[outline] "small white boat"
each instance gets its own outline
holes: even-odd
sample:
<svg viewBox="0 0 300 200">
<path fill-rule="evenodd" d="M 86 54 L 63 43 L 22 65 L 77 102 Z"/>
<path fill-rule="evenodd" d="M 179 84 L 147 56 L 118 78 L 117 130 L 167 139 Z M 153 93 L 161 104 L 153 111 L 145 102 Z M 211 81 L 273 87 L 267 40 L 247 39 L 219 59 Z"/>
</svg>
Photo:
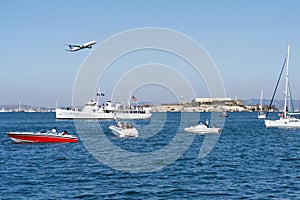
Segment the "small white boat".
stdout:
<svg viewBox="0 0 300 200">
<path fill-rule="evenodd" d="M 261 119 L 265 119 L 266 118 L 266 114 L 262 113 L 260 113 L 259 115 L 258 113 L 258 118 Z"/>
<path fill-rule="evenodd" d="M 227 117 L 230 116 L 226 113 L 228 112 L 222 112 L 222 114 L 220 114 L 220 117 Z"/>
<path fill-rule="evenodd" d="M 215 127 L 216 126 L 210 127 L 206 126 L 208 125 L 201 124 L 197 124 L 199 125 L 189 127 L 184 129 L 186 132 L 199 133 L 205 134 L 206 133 L 217 133 L 221 132 L 221 128 Z"/>
<path fill-rule="evenodd" d="M 114 136 L 121 137 L 138 137 L 138 132 L 136 128 L 134 127 L 133 127 L 132 123 L 122 122 L 118 121 L 116 126 L 114 125 L 109 126 L 109 128 L 112 132 Z"/>
</svg>

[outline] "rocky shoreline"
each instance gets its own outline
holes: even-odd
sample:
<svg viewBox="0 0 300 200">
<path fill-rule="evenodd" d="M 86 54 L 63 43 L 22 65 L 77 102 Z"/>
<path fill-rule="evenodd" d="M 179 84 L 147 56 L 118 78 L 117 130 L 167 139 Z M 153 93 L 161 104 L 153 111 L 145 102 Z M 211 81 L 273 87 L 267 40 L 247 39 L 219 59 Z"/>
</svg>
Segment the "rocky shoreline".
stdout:
<svg viewBox="0 0 300 200">
<path fill-rule="evenodd" d="M 190 103 L 167 104 L 163 104 L 155 106 L 153 106 L 153 112 L 256 112 L 260 110 L 260 106 L 258 104 L 252 105 L 244 105 L 244 103 L 240 100 L 223 99 L 221 100 L 210 99 L 208 100 L 204 100 L 202 101 L 198 100 L 194 100 Z M 272 106 L 269 112 L 277 112 L 279 111 L 276 107 Z M 268 110 L 268 106 L 263 104 L 262 108 L 263 112 Z"/>
</svg>

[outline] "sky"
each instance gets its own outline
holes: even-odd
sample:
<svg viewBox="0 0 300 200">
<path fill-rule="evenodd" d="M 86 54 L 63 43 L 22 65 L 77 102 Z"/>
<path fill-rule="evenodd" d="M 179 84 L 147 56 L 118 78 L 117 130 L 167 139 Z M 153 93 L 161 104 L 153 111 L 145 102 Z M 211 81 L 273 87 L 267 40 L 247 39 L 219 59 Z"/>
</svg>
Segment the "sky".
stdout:
<svg viewBox="0 0 300 200">
<path fill-rule="evenodd" d="M 22 104 L 38 106 L 55 106 L 57 101 L 60 106 L 71 105 L 73 88 L 80 67 L 93 51 L 104 41 L 118 33 L 137 28 L 150 27 L 157 27 L 171 29 L 187 35 L 203 47 L 216 65 L 222 77 L 227 97 L 245 99 L 260 98 L 260 89 L 264 89 L 264 97 L 270 99 L 278 76 L 287 51 L 287 44 L 291 44 L 290 69 L 290 77 L 293 99 L 300 99 L 300 80 L 297 76 L 300 72 L 300 28 L 299 24 L 300 12 L 300 1 L 294 0 L 281 1 L 277 0 L 231 0 L 223 1 L 219 0 L 205 1 L 198 0 L 192 1 L 133 1 L 38 1 L 26 0 L 28 1 L 5 0 L 0 2 L 0 41 L 1 45 L 0 52 L 1 57 L 0 62 L 0 105 L 17 104 L 21 100 Z M 145 92 L 140 89 L 135 93 L 142 101 L 149 102 L 161 103 L 172 101 L 172 94 L 161 88 L 151 89 Z M 65 51 L 65 43 L 78 44 L 86 42 L 96 39 L 97 45 L 91 49 L 86 49 L 76 52 Z M 205 89 L 201 90 L 205 85 L 200 84 L 196 95 L 200 97 L 208 97 Z M 110 98 L 112 92 L 110 87 L 105 88 L 106 98 Z M 282 99 L 282 93 L 275 98 Z"/>
</svg>

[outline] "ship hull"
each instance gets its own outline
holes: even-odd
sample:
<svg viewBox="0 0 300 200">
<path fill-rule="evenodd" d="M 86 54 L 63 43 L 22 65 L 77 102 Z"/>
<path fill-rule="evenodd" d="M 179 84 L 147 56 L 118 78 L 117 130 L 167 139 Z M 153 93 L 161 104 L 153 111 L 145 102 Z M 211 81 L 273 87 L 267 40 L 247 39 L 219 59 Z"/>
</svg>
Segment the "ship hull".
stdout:
<svg viewBox="0 0 300 200">
<path fill-rule="evenodd" d="M 141 113 L 132 111 L 124 112 L 111 112 L 107 113 L 101 112 L 89 112 L 77 111 L 60 109 L 56 109 L 56 119 L 93 119 L 106 120 L 118 118 L 119 119 L 150 119 L 152 115 L 152 113 Z"/>
</svg>

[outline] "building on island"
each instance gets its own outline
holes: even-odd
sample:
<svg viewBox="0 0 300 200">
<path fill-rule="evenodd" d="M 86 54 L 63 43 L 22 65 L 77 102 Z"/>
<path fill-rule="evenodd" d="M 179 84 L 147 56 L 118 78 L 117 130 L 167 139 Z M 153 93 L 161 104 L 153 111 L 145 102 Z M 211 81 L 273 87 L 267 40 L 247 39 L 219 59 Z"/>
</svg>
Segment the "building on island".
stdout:
<svg viewBox="0 0 300 200">
<path fill-rule="evenodd" d="M 230 98 L 198 98 L 194 99 L 189 103 L 166 104 L 162 104 L 155 107 L 153 111 L 160 112 L 222 112 L 226 111 L 231 112 L 242 112 L 249 111 L 247 108 L 240 99 L 236 99 L 234 100 Z"/>
</svg>

